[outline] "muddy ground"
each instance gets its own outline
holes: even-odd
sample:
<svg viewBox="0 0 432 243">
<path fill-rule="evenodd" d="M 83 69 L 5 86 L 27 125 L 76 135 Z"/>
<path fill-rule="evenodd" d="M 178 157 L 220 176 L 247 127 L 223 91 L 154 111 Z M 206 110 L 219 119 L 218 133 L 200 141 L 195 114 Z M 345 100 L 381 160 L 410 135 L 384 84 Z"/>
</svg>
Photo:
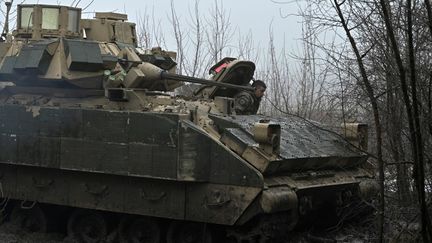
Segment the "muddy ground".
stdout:
<svg viewBox="0 0 432 243">
<path fill-rule="evenodd" d="M 359 243 L 376 242 L 375 226 L 373 222 L 365 223 L 361 225 L 357 223 L 341 226 L 334 228 L 316 231 L 310 230 L 312 231 L 293 232 L 280 242 L 283 243 L 289 243 L 324 242 L 334 242 L 338 243 L 347 242 Z M 77 243 L 73 240 L 68 238 L 63 234 L 56 233 L 42 234 L 33 233 L 31 234 L 26 233 L 11 224 L 6 223 L 0 226 L 0 243 Z M 109 243 L 116 241 L 110 240 Z"/>
</svg>

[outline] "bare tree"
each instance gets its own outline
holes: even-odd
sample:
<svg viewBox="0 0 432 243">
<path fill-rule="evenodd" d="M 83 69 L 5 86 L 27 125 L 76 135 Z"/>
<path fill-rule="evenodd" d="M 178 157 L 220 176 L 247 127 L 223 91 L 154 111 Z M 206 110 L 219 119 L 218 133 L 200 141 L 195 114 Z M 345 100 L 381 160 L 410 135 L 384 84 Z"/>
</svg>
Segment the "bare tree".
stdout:
<svg viewBox="0 0 432 243">
<path fill-rule="evenodd" d="M 179 15 L 178 17 L 176 10 L 175 12 L 174 0 L 171 0 L 170 11 L 171 11 L 170 18 L 171 26 L 173 29 L 173 36 L 176 42 L 177 58 L 177 70 L 179 74 L 183 74 L 184 70 L 185 56 L 185 46 L 186 44 L 184 42 L 185 38 L 184 33 L 182 29 L 182 25 L 180 23 Z"/>
<path fill-rule="evenodd" d="M 207 23 L 207 29 L 206 33 L 210 55 L 214 63 L 223 58 L 225 54 L 229 54 L 228 46 L 229 46 L 234 33 L 231 24 L 230 15 L 223 6 L 222 1 L 214 0 L 214 6 L 211 8 L 209 17 L 206 19 Z"/>
<path fill-rule="evenodd" d="M 150 17 L 147 12 L 147 8 L 146 7 L 144 13 L 137 12 L 137 27 L 138 25 L 137 32 L 137 41 L 138 45 L 147 49 L 153 47 L 153 43 L 151 42 L 153 41 L 151 29 L 150 25 L 151 25 Z"/>
<path fill-rule="evenodd" d="M 420 125 L 417 100 L 415 70 L 415 60 L 413 46 L 411 1 L 407 0 L 408 37 L 409 55 L 409 59 L 411 82 L 411 102 L 408 91 L 408 85 L 406 79 L 406 69 L 403 63 L 390 17 L 390 9 L 388 5 L 384 0 L 380 0 L 380 5 L 386 27 L 398 69 L 400 82 L 408 118 L 409 127 L 415 168 L 414 169 L 415 173 L 414 178 L 416 182 L 419 204 L 420 204 L 422 225 L 422 237 L 425 242 L 432 242 L 432 237 L 431 224 L 425 198 L 424 177 L 423 149 L 420 129 Z"/>
<path fill-rule="evenodd" d="M 238 48 L 238 56 L 243 59 L 248 60 L 257 60 L 259 55 L 259 53 L 255 48 L 254 43 L 254 39 L 251 30 L 248 31 L 247 34 L 242 34 L 239 29 L 237 32 Z"/>
<path fill-rule="evenodd" d="M 204 60 L 207 56 L 207 53 L 204 48 L 204 40 L 205 42 L 204 35 L 204 28 L 202 18 L 200 14 L 199 7 L 199 2 L 200 1 L 196 0 L 194 6 L 193 11 L 189 11 L 191 20 L 189 25 L 191 29 L 191 33 L 189 37 L 191 45 L 191 52 L 190 56 L 192 60 L 188 61 L 189 67 L 190 67 L 189 71 L 189 75 L 194 76 L 204 76 L 206 71 L 208 67 L 202 65 Z"/>
<path fill-rule="evenodd" d="M 431 111 L 432 58 L 430 45 L 432 29 L 431 13 L 429 0 L 422 1 L 412 0 L 386 1 L 333 1 L 333 6 L 326 1 L 313 0 L 299 6 L 314 6 L 311 11 L 306 11 L 301 14 L 307 18 L 312 15 L 314 35 L 319 37 L 316 46 L 323 52 L 329 54 L 327 66 L 331 69 L 332 74 L 328 76 L 326 87 L 329 97 L 326 101 L 327 106 L 342 110 L 342 119 L 345 120 L 353 114 L 358 116 L 371 114 L 380 119 L 381 131 L 375 130 L 372 140 L 378 143 L 379 139 L 382 147 L 380 153 L 377 145 L 372 149 L 375 154 L 381 154 L 380 158 L 386 157 L 387 168 L 380 162 L 380 181 L 383 186 L 385 170 L 388 178 L 385 185 L 391 186 L 387 192 L 388 199 L 392 198 L 393 191 L 397 191 L 399 200 L 402 205 L 410 205 L 412 191 L 410 186 L 412 182 L 408 176 L 408 172 L 413 164 L 415 188 L 422 221 L 424 241 L 430 240 L 430 220 L 426 207 L 426 191 L 431 182 L 430 174 L 432 138 Z M 307 107 L 306 85 L 310 82 L 300 83 L 300 92 L 298 104 L 304 104 L 299 107 Z M 329 45 L 322 41 L 327 32 L 338 38 L 339 45 Z M 373 110 L 368 109 L 364 102 L 365 93 Z M 363 62 L 363 68 L 358 65 L 356 69 L 352 67 L 353 62 Z M 344 49 L 343 43 L 350 43 L 351 51 Z M 345 39 L 338 29 L 342 26 L 345 34 Z M 309 76 L 313 69 L 309 69 L 303 77 Z M 362 84 L 365 92 L 355 88 Z M 367 77 L 370 87 L 363 86 Z M 333 85 L 339 79 L 339 88 Z M 309 51 L 302 56 L 308 56 Z M 351 76 L 354 82 L 349 82 Z M 375 127 L 378 125 L 375 117 Z M 386 6 L 384 15 L 384 2 Z M 373 99 L 376 104 L 372 104 Z"/>
<path fill-rule="evenodd" d="M 370 101 L 373 110 L 373 114 L 375 123 L 375 129 L 377 138 L 376 141 L 377 155 L 379 170 L 380 192 L 379 223 L 379 232 L 380 242 L 384 242 L 383 234 L 384 232 L 384 209 L 385 205 L 384 196 L 384 164 L 382 154 L 382 130 L 380 117 L 377 99 L 376 99 L 374 90 L 368 77 L 364 63 L 356 42 L 351 32 L 351 28 L 349 27 L 341 8 L 345 1 L 339 2 L 338 0 L 334 0 L 334 6 L 336 10 L 339 17 L 340 22 L 347 36 L 355 55 L 363 84 Z"/>
</svg>

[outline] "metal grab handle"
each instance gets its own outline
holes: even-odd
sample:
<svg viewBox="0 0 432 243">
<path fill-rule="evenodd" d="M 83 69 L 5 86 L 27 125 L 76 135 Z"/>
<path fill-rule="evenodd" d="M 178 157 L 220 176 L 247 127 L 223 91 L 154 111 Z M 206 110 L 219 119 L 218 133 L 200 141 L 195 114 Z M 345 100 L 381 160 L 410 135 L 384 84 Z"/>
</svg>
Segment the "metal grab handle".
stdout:
<svg viewBox="0 0 432 243">
<path fill-rule="evenodd" d="M 29 201 L 25 200 L 21 202 L 20 207 L 21 209 L 25 209 L 27 210 L 31 209 L 36 205 L 37 201 Z M 31 203 L 28 205 L 26 205 L 26 203 Z"/>
<path fill-rule="evenodd" d="M 156 195 L 153 196 L 153 195 L 150 196 L 146 194 L 146 193 L 142 188 L 141 191 L 141 196 L 142 198 L 153 202 L 158 201 L 165 197 L 168 194 L 165 192 L 160 192 L 160 194 Z"/>
<path fill-rule="evenodd" d="M 222 207 L 227 204 L 231 202 L 231 199 L 228 199 L 220 202 L 214 203 L 208 203 L 207 201 L 206 205 L 209 207 L 217 208 Z"/>
<path fill-rule="evenodd" d="M 108 186 L 104 185 L 99 187 L 100 188 L 91 188 L 90 184 L 84 183 L 85 189 L 86 192 L 95 196 L 101 196 L 107 194 L 108 190 Z"/>
<path fill-rule="evenodd" d="M 51 179 L 45 180 L 42 180 L 38 181 L 37 178 L 33 177 L 32 178 L 34 186 L 40 188 L 44 188 L 49 186 L 53 184 L 55 182 Z"/>
</svg>

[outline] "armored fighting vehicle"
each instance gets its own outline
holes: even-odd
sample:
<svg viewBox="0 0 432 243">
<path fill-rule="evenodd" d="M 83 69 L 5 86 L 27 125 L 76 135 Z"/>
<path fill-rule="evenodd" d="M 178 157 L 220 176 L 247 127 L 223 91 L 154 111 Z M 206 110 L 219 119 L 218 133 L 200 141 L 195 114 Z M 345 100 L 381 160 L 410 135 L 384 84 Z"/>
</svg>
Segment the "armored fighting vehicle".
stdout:
<svg viewBox="0 0 432 243">
<path fill-rule="evenodd" d="M 235 115 L 233 96 L 240 90 L 252 90 L 249 84 L 256 68 L 253 62 L 225 58 L 210 69 L 210 79 L 200 79 L 176 74 L 176 53 L 157 49 L 145 50 L 137 47 L 135 24 L 127 22 L 127 15 L 114 13 L 96 13 L 94 19 L 81 19 L 81 9 L 64 6 L 36 5 L 18 5 L 16 30 L 9 34 L 6 26 L 0 46 L 0 81 L 5 84 L 0 93 L 0 194 L 3 218 L 31 231 L 63 230 L 81 242 L 102 242 L 110 240 L 121 242 L 190 242 L 269 242 L 299 225 L 337 217 L 343 208 L 351 208 L 377 193 L 372 174 L 366 169 L 367 157 L 363 151 L 367 143 L 367 128 L 360 124 L 347 124 L 343 137 L 321 128 L 314 123 L 294 116 L 272 117 L 257 115 Z M 185 82 L 202 84 L 192 97 L 176 96 L 174 90 Z"/>
</svg>

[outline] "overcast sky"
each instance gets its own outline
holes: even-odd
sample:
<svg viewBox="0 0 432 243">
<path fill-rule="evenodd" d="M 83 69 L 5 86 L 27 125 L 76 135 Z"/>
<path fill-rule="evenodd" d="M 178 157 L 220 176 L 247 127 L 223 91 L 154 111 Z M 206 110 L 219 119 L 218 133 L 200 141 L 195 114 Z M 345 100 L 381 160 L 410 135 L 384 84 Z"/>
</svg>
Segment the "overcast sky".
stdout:
<svg viewBox="0 0 432 243">
<path fill-rule="evenodd" d="M 221 0 L 223 6 L 230 14 L 232 27 L 236 29 L 236 33 L 240 32 L 245 34 L 251 31 L 256 43 L 266 46 L 269 38 L 269 26 L 272 25 L 277 45 L 281 45 L 285 41 L 288 48 L 297 48 L 296 40 L 300 38 L 301 34 L 301 29 L 300 18 L 292 16 L 298 12 L 296 4 L 283 5 L 275 3 L 270 0 Z M 170 0 L 96 0 L 83 12 L 106 11 L 114 11 L 127 13 L 130 21 L 134 23 L 138 15 L 147 11 L 154 10 L 158 18 L 164 19 L 168 19 L 170 8 Z M 189 9 L 192 9 L 196 0 L 174 0 L 175 9 L 181 19 L 185 19 L 189 18 Z M 43 4 L 66 5 L 70 6 L 74 2 L 74 6 L 77 1 L 69 0 L 25 0 L 26 4 L 38 3 Z M 200 10 L 202 14 L 207 13 L 214 4 L 214 0 L 199 0 Z M 85 8 L 91 1 L 89 0 L 81 0 L 77 7 Z M 82 14 L 85 18 L 93 17 L 93 14 Z M 169 50 L 176 47 L 169 46 Z M 280 15 L 289 15 L 287 18 Z M 167 39 L 168 45 L 172 44 Z"/>
</svg>

